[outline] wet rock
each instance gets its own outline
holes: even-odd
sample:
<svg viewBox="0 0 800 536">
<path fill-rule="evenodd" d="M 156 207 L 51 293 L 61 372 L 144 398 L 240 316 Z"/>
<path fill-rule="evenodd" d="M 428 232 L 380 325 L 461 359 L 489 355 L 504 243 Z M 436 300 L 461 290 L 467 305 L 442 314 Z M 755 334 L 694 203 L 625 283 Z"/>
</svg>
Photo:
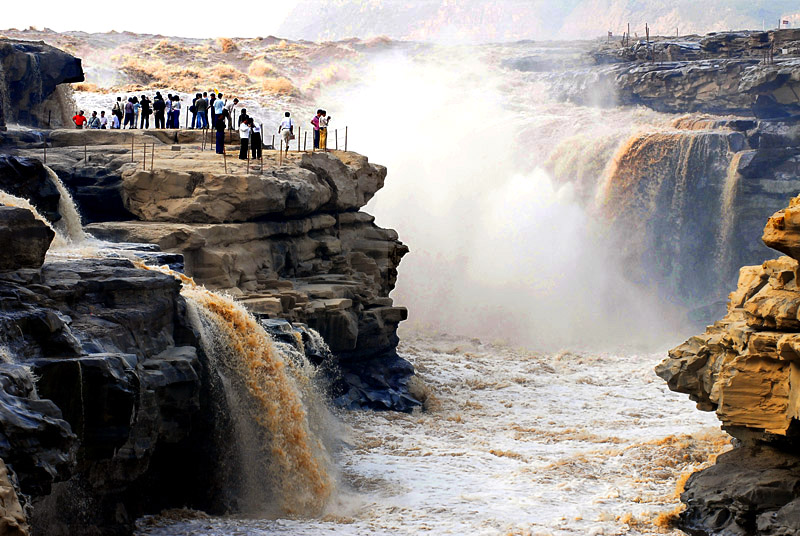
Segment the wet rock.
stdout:
<svg viewBox="0 0 800 536">
<path fill-rule="evenodd" d="M 55 185 L 50 178 L 41 161 L 37 159 L 6 155 L 0 155 L 0 190 L 18 197 L 28 200 L 42 216 L 52 223 L 59 221 L 61 216 L 58 210 L 60 195 Z"/>
<path fill-rule="evenodd" d="M 13 475 L 10 474 L 6 465 L 0 459 L 0 534 L 7 536 L 29 536 L 29 528 L 25 514 L 19 500 L 17 493 L 17 486 L 15 485 Z"/>
<path fill-rule="evenodd" d="M 1 39 L 0 44 L 0 67 L 3 72 L 8 98 L 8 107 L 3 110 L 5 122 L 13 122 L 33 126 L 40 126 L 47 121 L 46 108 L 58 85 L 66 83 L 82 82 L 84 78 L 80 60 L 58 49 L 40 42 L 34 42 L 6 39 Z M 61 122 L 60 111 L 57 107 L 56 119 Z"/>
<path fill-rule="evenodd" d="M 719 456 L 714 466 L 691 475 L 680 498 L 688 506 L 680 516 L 680 527 L 691 534 L 715 535 L 719 534 L 779 536 L 795 534 L 800 526 L 800 457 L 765 445 L 737 448 Z"/>
<path fill-rule="evenodd" d="M 0 270 L 16 270 L 22 268 L 38 268 L 42 265 L 51 242 L 55 235 L 54 231 L 43 222 L 35 218 L 31 211 L 23 208 L 6 206 L 0 206 L 0 247 L 5 252 L 0 259 Z"/>
</svg>

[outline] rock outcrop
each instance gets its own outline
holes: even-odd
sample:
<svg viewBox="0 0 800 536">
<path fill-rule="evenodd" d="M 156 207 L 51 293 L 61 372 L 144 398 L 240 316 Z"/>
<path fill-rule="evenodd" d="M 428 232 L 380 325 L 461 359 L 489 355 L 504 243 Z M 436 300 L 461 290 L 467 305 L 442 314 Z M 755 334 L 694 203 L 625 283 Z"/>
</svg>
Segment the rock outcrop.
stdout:
<svg viewBox="0 0 800 536">
<path fill-rule="evenodd" d="M 227 166 L 211 151 L 202 151 L 201 132 L 152 131 L 130 132 L 54 131 L 47 136 L 55 146 L 48 150 L 48 163 L 70 190 L 93 236 L 114 242 L 155 244 L 160 251 L 182 255 L 185 273 L 207 287 L 234 295 L 252 312 L 264 318 L 280 318 L 306 324 L 320 332 L 340 362 L 339 402 L 349 407 L 408 410 L 418 403 L 407 395 L 405 383 L 413 368 L 396 354 L 398 324 L 408 316 L 405 308 L 394 306 L 389 295 L 395 284 L 399 262 L 408 250 L 394 231 L 377 227 L 372 216 L 359 211 L 384 184 L 386 169 L 353 152 L 290 153 L 281 164 L 276 152 L 266 151 L 263 162 L 249 163 L 229 159 Z M 21 157 L 35 158 L 39 149 L 19 150 Z M 131 163 L 131 140 L 135 149 Z"/>
<path fill-rule="evenodd" d="M 778 212 L 768 221 L 763 237 L 765 244 L 789 255 L 754 266 L 742 267 L 737 290 L 730 295 L 727 315 L 699 335 L 670 351 L 669 357 L 655 369 L 672 390 L 688 394 L 702 410 L 715 411 L 725 430 L 737 439 L 739 448 L 720 458 L 718 464 L 692 476 L 681 499 L 688 505 L 681 517 L 684 528 L 698 534 L 788 534 L 788 528 L 800 526 L 800 462 L 797 421 L 800 417 L 800 297 L 799 274 L 800 198 L 794 198 L 787 209 Z"/>
<path fill-rule="evenodd" d="M 17 123 L 30 126 L 67 126 L 73 111 L 69 97 L 57 86 L 61 84 L 84 81 L 81 60 L 45 43 L 5 39 L 0 41 L 0 129 L 4 130 L 7 123 Z"/>
</svg>

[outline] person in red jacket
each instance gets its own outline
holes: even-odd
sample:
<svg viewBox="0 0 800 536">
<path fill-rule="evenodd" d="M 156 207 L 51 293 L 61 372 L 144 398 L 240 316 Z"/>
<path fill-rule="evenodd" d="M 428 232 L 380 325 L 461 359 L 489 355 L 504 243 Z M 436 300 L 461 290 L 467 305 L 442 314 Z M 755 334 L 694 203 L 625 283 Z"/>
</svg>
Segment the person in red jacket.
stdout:
<svg viewBox="0 0 800 536">
<path fill-rule="evenodd" d="M 72 119 L 75 124 L 77 129 L 83 129 L 87 121 L 87 119 L 84 115 L 84 111 L 80 110 Z"/>
</svg>

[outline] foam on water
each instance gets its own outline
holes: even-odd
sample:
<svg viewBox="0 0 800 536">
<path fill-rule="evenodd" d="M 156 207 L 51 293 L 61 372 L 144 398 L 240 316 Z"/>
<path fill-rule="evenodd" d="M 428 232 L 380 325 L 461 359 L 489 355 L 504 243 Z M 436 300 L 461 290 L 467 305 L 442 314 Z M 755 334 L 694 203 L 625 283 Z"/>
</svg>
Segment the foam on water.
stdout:
<svg viewBox="0 0 800 536">
<path fill-rule="evenodd" d="M 180 519 L 147 518 L 141 522 L 139 534 L 155 536 L 288 534 L 299 536 L 329 533 L 352 535 L 483 534 L 681 534 L 663 526 L 665 518 L 679 505 L 674 489 L 682 474 L 695 470 L 728 445 L 713 415 L 697 412 L 684 396 L 669 392 L 651 369 L 662 356 L 577 353 L 543 354 L 441 336 L 424 336 L 405 333 L 400 353 L 413 361 L 429 392 L 425 412 L 411 414 L 360 412 L 341 412 L 340 417 L 350 428 L 345 440 L 352 445 L 338 459 L 346 486 L 339 490 L 321 519 L 246 520 L 225 518 Z"/>
</svg>

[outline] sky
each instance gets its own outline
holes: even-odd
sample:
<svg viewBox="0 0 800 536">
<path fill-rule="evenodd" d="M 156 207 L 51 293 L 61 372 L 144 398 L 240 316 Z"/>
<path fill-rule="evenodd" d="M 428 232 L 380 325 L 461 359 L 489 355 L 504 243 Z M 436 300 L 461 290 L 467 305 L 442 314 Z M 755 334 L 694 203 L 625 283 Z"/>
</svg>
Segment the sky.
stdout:
<svg viewBox="0 0 800 536">
<path fill-rule="evenodd" d="M 116 2 L 105 0 L 77 0 L 70 2 L 62 0 L 40 0 L 33 3 L 8 0 L 3 5 L 0 27 L 23 29 L 32 26 L 42 29 L 46 27 L 61 32 L 75 30 L 90 32 L 122 31 L 207 38 L 220 37 L 251 37 L 277 35 L 282 22 L 295 6 L 293 1 L 261 0 L 250 2 L 238 2 L 199 0 L 190 2 L 183 0 L 168 2 L 149 1 L 139 2 Z M 177 16 L 172 15 L 177 11 L 167 6 L 178 6 Z"/>
</svg>

